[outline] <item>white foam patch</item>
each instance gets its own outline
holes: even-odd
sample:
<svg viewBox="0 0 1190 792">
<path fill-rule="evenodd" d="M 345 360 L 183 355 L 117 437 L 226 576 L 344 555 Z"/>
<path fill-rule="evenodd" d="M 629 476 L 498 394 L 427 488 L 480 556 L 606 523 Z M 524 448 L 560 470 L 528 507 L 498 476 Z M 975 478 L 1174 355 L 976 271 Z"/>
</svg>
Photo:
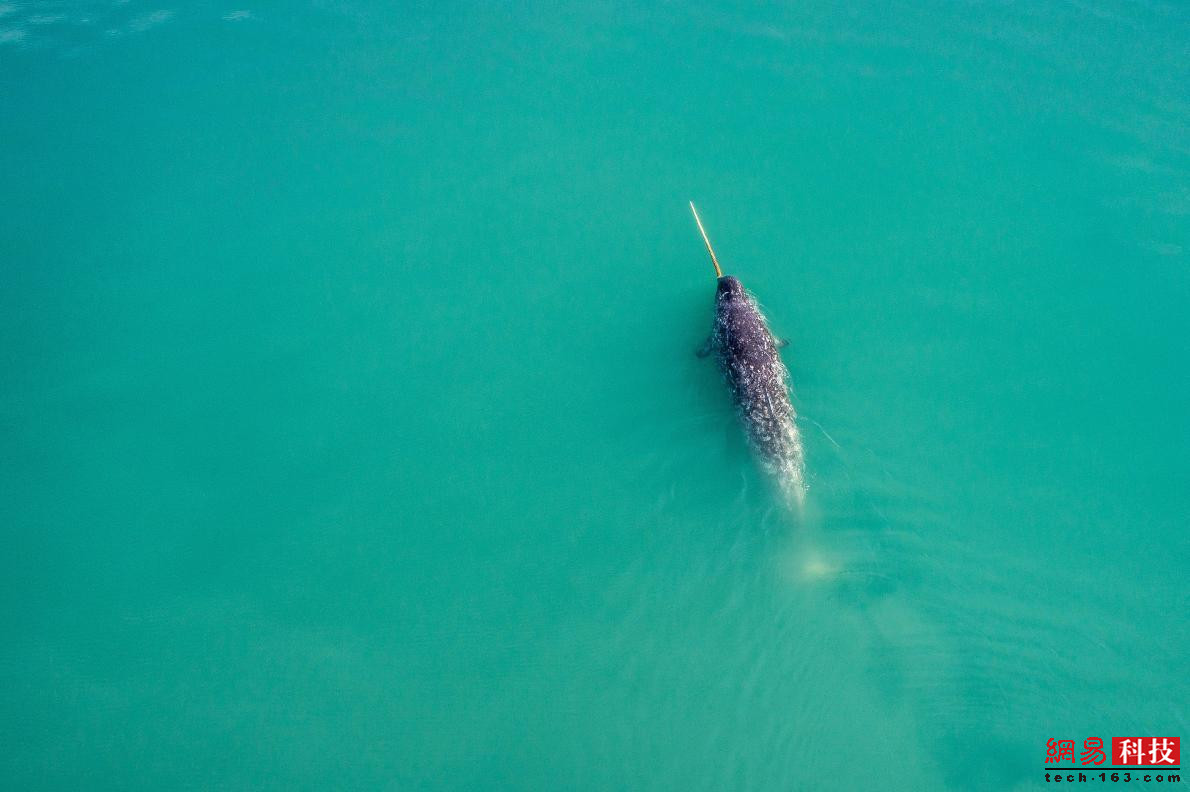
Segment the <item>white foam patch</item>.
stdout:
<svg viewBox="0 0 1190 792">
<path fill-rule="evenodd" d="M 842 570 L 842 564 L 823 550 L 805 543 L 801 546 L 795 547 L 783 558 L 781 565 L 782 576 L 791 583 L 806 586 L 825 583 L 835 580 Z"/>
<path fill-rule="evenodd" d="M 129 29 L 133 32 L 143 32 L 158 26 L 166 22 L 174 16 L 174 12 L 170 10 L 159 10 L 134 18 L 129 24 Z"/>
<path fill-rule="evenodd" d="M 172 9 L 145 10 L 132 5 L 129 0 L 112 0 L 99 4 L 85 4 L 75 12 L 71 12 L 72 3 L 61 0 L 47 0 L 41 3 L 4 2 L 0 0 L 0 30 L 0 46 L 7 44 L 14 47 L 37 48 L 66 57 L 75 57 L 90 50 L 99 39 L 115 40 L 130 35 L 143 34 L 163 26 L 179 17 L 179 12 Z M 257 19 L 256 13 L 248 9 L 207 11 L 228 22 L 238 22 Z"/>
</svg>

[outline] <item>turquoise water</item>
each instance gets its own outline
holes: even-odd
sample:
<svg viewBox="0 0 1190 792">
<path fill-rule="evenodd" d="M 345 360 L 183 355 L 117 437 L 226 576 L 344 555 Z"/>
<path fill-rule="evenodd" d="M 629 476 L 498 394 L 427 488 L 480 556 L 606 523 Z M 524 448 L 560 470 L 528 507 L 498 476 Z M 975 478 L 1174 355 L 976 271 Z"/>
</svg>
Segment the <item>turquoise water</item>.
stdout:
<svg viewBox="0 0 1190 792">
<path fill-rule="evenodd" d="M 342 3 L 156 6 L 139 1 L 0 3 L 0 781 L 9 789 L 1034 789 L 1043 785 L 1046 739 L 1190 734 L 1190 635 L 1187 630 L 1190 494 L 1190 10 L 1180 2 L 896 3 L 847 11 L 828 2 L 781 6 L 593 3 L 528 9 L 499 5 Z M 709 331 L 714 278 L 685 202 L 696 200 L 721 260 L 759 297 L 786 349 L 806 450 L 809 493 L 803 516 L 784 509 L 749 454 L 714 365 L 692 355 Z"/>
</svg>

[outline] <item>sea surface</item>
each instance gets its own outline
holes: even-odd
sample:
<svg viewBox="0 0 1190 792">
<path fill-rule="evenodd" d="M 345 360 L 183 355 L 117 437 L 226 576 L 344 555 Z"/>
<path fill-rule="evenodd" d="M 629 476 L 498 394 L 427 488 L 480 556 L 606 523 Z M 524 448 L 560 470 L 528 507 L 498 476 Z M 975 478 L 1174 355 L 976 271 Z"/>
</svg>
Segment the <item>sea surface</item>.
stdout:
<svg viewBox="0 0 1190 792">
<path fill-rule="evenodd" d="M 1045 788 L 1047 741 L 1142 736 L 1190 736 L 1190 5 L 1171 1 L 643 3 L 110 2 L 0 1 L 0 788 L 16 790 L 906 790 Z M 714 362 L 694 356 L 710 329 L 715 278 L 686 202 L 695 200 L 722 264 L 757 296 L 786 348 L 810 484 L 804 510 L 785 506 L 750 454 Z"/>
</svg>

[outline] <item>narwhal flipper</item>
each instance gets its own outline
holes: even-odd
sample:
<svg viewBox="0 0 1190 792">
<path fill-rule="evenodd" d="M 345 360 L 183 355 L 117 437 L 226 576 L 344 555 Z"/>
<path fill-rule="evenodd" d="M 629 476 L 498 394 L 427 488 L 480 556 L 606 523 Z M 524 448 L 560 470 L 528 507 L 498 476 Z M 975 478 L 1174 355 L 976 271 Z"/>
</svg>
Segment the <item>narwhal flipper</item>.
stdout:
<svg viewBox="0 0 1190 792">
<path fill-rule="evenodd" d="M 713 337 L 709 336 L 706 341 L 695 353 L 697 357 L 704 358 L 708 356 L 713 349 Z"/>
</svg>

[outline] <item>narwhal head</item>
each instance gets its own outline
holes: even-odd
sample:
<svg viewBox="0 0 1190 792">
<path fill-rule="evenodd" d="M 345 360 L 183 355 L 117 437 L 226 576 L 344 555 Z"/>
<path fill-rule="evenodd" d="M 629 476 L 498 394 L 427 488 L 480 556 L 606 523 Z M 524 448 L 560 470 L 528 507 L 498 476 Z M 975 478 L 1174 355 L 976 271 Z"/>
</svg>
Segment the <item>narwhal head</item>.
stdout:
<svg viewBox="0 0 1190 792">
<path fill-rule="evenodd" d="M 741 282 L 734 276 L 726 275 L 718 278 L 717 283 L 716 301 L 720 301 L 746 298 L 746 294 Z"/>
</svg>

